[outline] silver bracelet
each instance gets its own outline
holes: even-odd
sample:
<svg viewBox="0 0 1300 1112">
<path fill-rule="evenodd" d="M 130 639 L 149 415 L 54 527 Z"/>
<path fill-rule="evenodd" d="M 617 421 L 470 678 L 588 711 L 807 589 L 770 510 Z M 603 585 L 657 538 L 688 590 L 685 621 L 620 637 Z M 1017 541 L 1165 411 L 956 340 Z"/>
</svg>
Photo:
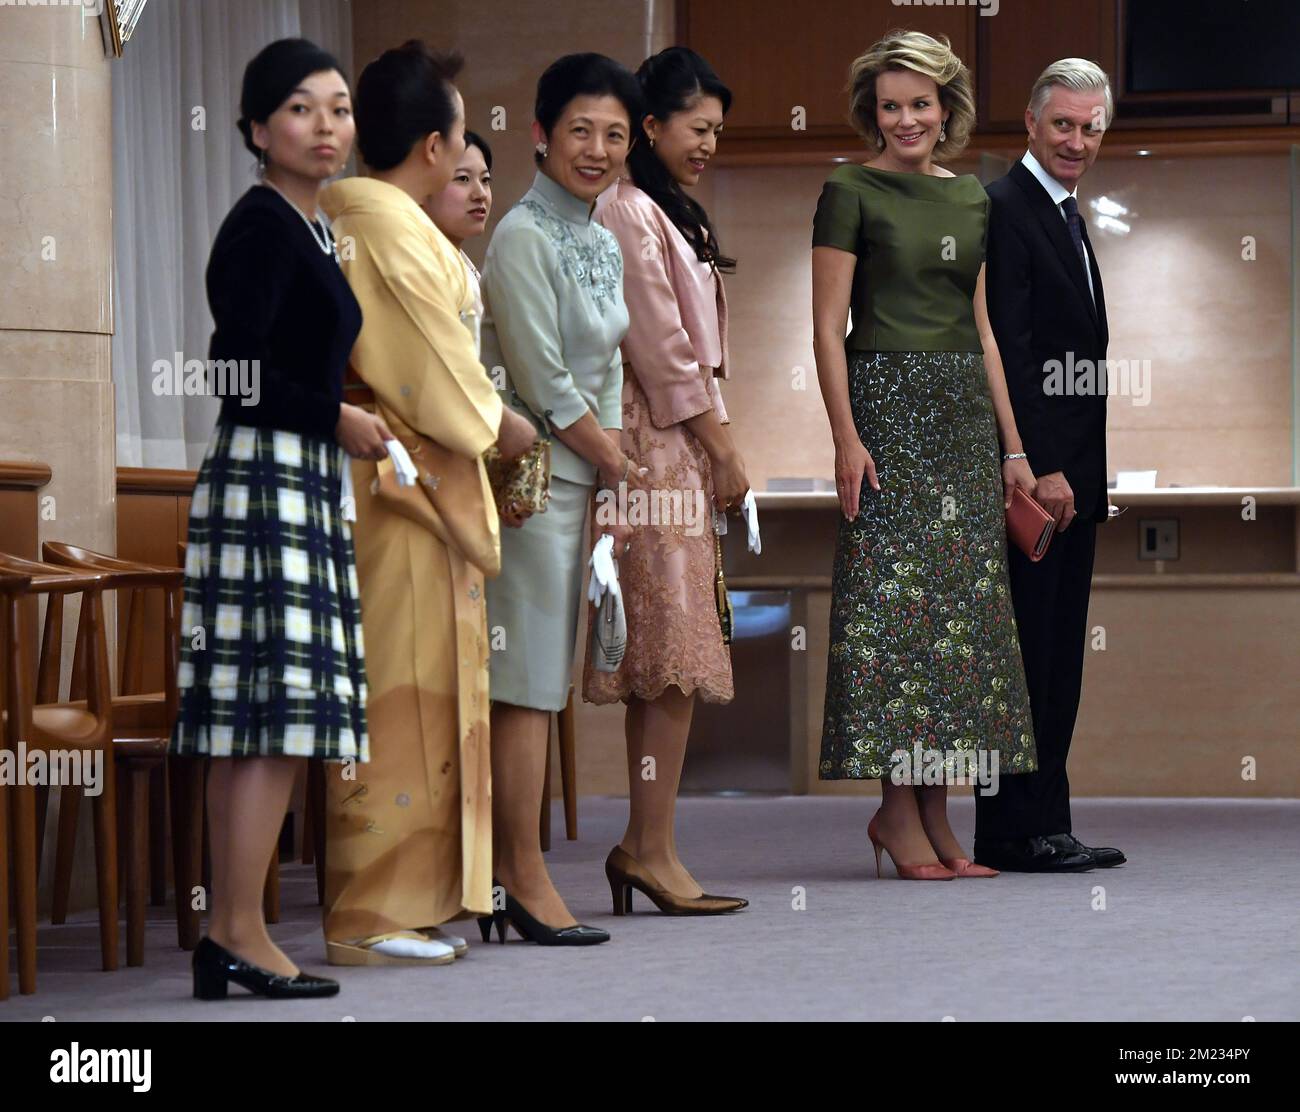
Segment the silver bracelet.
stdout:
<svg viewBox="0 0 1300 1112">
<path fill-rule="evenodd" d="M 1003 461 L 1009 461 L 1014 460 L 1027 459 L 1027 454 L 1023 452 L 1017 453 L 1005 453 L 1002 457 Z"/>
</svg>

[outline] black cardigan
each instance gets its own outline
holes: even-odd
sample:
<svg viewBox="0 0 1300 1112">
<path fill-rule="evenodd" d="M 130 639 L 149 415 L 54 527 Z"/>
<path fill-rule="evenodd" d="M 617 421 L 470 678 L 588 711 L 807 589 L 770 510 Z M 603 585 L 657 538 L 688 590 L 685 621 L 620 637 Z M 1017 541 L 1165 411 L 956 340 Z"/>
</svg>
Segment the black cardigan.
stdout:
<svg viewBox="0 0 1300 1112">
<path fill-rule="evenodd" d="M 291 430 L 333 441 L 338 420 L 344 371 L 362 323 L 361 310 L 333 256 L 323 253 L 298 212 L 272 188 L 255 185 L 236 203 L 222 224 L 212 247 L 206 275 L 208 298 L 215 326 L 209 349 L 209 360 L 258 360 L 259 404 L 247 406 L 240 397 L 227 392 L 222 401 L 221 420 L 226 423 Z"/>
</svg>

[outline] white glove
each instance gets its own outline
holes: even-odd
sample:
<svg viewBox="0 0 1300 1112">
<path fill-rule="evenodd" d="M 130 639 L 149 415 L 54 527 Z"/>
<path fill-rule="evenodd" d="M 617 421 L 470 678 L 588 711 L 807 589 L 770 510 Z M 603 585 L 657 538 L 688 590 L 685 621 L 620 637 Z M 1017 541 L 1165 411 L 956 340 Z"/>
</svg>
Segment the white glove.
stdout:
<svg viewBox="0 0 1300 1112">
<path fill-rule="evenodd" d="M 348 522 L 356 522 L 355 498 L 351 468 L 351 460 L 340 447 L 342 462 L 342 470 L 340 512 L 342 520 Z"/>
<path fill-rule="evenodd" d="M 391 439 L 384 442 L 395 470 L 398 486 L 412 486 L 416 484 L 418 473 L 406 449 L 397 439 Z"/>
<path fill-rule="evenodd" d="M 748 549 L 756 554 L 761 554 L 761 540 L 760 536 L 756 500 L 752 490 L 745 495 L 742 505 L 742 510 L 747 522 L 748 534 Z"/>
<path fill-rule="evenodd" d="M 599 606 L 606 592 L 620 595 L 617 571 L 613 556 L 614 537 L 606 533 L 597 540 L 590 561 L 591 574 L 588 589 L 588 598 L 594 605 Z"/>
</svg>

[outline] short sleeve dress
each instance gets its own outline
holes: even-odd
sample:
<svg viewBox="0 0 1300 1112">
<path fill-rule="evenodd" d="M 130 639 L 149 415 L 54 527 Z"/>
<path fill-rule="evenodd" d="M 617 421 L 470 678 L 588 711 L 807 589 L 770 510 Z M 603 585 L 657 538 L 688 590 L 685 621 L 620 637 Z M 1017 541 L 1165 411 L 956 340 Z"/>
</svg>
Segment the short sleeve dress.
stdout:
<svg viewBox="0 0 1300 1112">
<path fill-rule="evenodd" d="M 1036 758 L 1026 684 L 1008 583 L 999 442 L 972 302 L 984 254 L 989 199 L 974 176 L 942 177 L 848 165 L 837 168 L 824 186 L 814 222 L 813 246 L 831 247 L 857 255 L 851 298 L 851 330 L 845 341 L 851 406 L 857 431 L 876 464 L 880 492 L 863 483 L 857 519 L 840 521 L 833 573 L 827 685 L 819 776 L 823 779 L 888 778 L 901 755 L 922 761 L 947 783 L 969 777 L 975 761 L 996 759 L 1000 774 L 1034 771 Z"/>
</svg>

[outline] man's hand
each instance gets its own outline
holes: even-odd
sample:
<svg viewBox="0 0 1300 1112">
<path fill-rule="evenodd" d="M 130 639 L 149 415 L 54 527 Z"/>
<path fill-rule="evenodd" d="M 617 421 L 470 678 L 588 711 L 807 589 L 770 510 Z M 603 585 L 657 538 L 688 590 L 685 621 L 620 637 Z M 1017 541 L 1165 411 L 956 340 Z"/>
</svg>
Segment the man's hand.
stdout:
<svg viewBox="0 0 1300 1112">
<path fill-rule="evenodd" d="M 1037 501 L 1056 519 L 1056 532 L 1063 532 L 1076 516 L 1073 492 L 1063 473 L 1059 471 L 1038 477 L 1035 495 Z"/>
</svg>

